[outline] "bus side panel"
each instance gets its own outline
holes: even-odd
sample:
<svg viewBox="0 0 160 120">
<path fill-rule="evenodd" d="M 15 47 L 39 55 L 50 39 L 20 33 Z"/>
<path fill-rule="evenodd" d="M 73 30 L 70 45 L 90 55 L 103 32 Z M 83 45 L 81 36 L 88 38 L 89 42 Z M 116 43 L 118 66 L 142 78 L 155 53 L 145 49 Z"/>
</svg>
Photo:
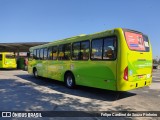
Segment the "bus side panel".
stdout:
<svg viewBox="0 0 160 120">
<path fill-rule="evenodd" d="M 44 77 L 48 77 L 47 72 L 48 72 L 47 69 L 48 64 L 47 60 L 33 60 L 33 63 L 32 63 L 35 68 L 36 68 L 38 72 L 38 76 Z M 34 61 L 35 61 L 35 62 L 34 63 Z"/>
<path fill-rule="evenodd" d="M 74 70 L 74 75 L 76 80 L 76 84 L 86 86 L 98 88 L 112 90 L 116 90 L 116 61 L 92 61 L 88 60 L 90 61 L 73 61 L 71 64 L 73 72 Z"/>
<path fill-rule="evenodd" d="M 59 80 L 60 80 L 60 78 L 58 72 L 58 64 L 57 60 L 51 60 L 49 61 L 48 62 L 48 69 L 47 67 L 48 71 L 48 77 L 52 79 Z"/>
<path fill-rule="evenodd" d="M 66 71 L 70 71 L 70 61 L 68 60 L 64 61 L 66 60 L 62 60 L 56 61 L 58 60 L 52 60 L 54 61 L 49 61 L 48 64 L 48 77 L 52 79 L 63 81 L 64 81 L 64 75 Z"/>
</svg>

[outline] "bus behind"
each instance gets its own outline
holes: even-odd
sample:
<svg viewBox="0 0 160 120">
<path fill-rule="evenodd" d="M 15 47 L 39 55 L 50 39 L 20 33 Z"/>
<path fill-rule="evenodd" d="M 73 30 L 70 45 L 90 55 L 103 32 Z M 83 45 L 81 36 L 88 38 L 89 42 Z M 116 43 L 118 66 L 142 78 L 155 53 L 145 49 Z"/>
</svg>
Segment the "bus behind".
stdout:
<svg viewBox="0 0 160 120">
<path fill-rule="evenodd" d="M 13 53 L 5 52 L 0 52 L 0 68 L 4 68 L 11 69 L 17 68 L 16 59 L 14 54 Z"/>
</svg>

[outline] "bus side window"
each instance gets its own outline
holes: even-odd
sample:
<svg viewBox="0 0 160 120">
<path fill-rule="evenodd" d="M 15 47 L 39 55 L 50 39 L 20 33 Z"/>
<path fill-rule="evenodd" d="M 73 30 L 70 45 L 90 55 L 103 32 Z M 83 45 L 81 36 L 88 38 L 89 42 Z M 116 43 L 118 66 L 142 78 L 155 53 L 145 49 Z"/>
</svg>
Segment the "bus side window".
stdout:
<svg viewBox="0 0 160 120">
<path fill-rule="evenodd" d="M 116 43 L 116 38 L 114 37 L 106 37 L 104 38 L 99 38 L 92 40 L 92 42 L 91 49 L 92 47 L 91 58 L 93 60 L 112 60 L 116 58 L 116 53 L 117 51 L 116 46 L 117 48 Z"/>
<path fill-rule="evenodd" d="M 83 52 L 79 52 L 78 55 L 78 60 L 83 60 Z"/>
<path fill-rule="evenodd" d="M 77 42 L 73 43 L 72 48 L 72 59 L 75 60 L 88 60 L 89 58 L 89 45 L 90 43 L 88 39 L 87 41 L 85 41 Z"/>
<path fill-rule="evenodd" d="M 115 36 L 114 41 L 114 49 L 115 47 L 114 52 L 114 59 L 118 58 L 117 57 L 117 52 L 118 48 L 117 44 L 118 46 L 117 42 L 117 38 Z"/>
<path fill-rule="evenodd" d="M 39 49 L 37 49 L 36 59 L 39 60 L 40 59 L 39 56 Z"/>
<path fill-rule="evenodd" d="M 107 37 L 109 38 L 105 38 L 104 41 L 103 55 L 103 59 L 114 59 L 115 57 L 115 37 Z"/>
<path fill-rule="evenodd" d="M 41 48 L 40 51 L 40 60 L 43 60 L 43 48 Z"/>
<path fill-rule="evenodd" d="M 37 49 L 33 50 L 33 59 L 36 59 L 37 50 L 35 50 Z"/>
<path fill-rule="evenodd" d="M 89 46 L 90 42 L 88 41 L 84 41 L 82 42 L 81 43 L 81 57 L 82 55 L 81 60 L 88 60 L 89 58 Z"/>
<path fill-rule="evenodd" d="M 96 60 L 102 60 L 102 49 L 103 43 L 103 39 L 100 38 L 92 40 L 91 50 L 92 49 L 91 55 L 91 59 Z"/>
<path fill-rule="evenodd" d="M 71 56 L 71 44 L 65 44 L 65 49 L 64 54 L 65 60 L 70 60 Z"/>
<path fill-rule="evenodd" d="M 47 52 L 48 52 L 46 47 L 45 49 L 44 47 L 43 59 L 46 60 L 47 60 Z"/>
<path fill-rule="evenodd" d="M 63 44 L 65 45 L 60 45 L 59 48 L 59 52 L 58 59 L 61 60 L 70 60 L 70 56 L 71 46 L 70 44 Z"/>
<path fill-rule="evenodd" d="M 48 49 L 47 58 L 48 60 L 52 60 L 53 56 L 52 58 L 52 47 L 49 47 Z"/>
<path fill-rule="evenodd" d="M 75 42 L 77 43 L 73 43 L 72 46 L 72 60 L 79 60 L 80 58 L 80 42 Z"/>
<path fill-rule="evenodd" d="M 58 48 L 58 60 L 63 60 L 64 58 L 64 45 L 60 45 Z"/>
<path fill-rule="evenodd" d="M 52 49 L 54 50 L 52 52 L 53 60 L 56 60 L 58 55 L 57 46 L 53 46 Z"/>
</svg>

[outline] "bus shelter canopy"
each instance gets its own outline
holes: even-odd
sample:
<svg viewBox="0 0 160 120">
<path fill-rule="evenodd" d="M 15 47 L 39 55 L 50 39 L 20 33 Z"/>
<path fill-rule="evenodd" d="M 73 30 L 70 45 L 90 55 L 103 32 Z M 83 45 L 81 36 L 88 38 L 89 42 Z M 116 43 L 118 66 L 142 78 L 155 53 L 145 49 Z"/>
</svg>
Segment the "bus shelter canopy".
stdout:
<svg viewBox="0 0 160 120">
<path fill-rule="evenodd" d="M 49 42 L 26 42 L 24 43 L 0 43 L 0 52 L 29 52 L 29 48 L 35 46 L 45 44 Z"/>
</svg>

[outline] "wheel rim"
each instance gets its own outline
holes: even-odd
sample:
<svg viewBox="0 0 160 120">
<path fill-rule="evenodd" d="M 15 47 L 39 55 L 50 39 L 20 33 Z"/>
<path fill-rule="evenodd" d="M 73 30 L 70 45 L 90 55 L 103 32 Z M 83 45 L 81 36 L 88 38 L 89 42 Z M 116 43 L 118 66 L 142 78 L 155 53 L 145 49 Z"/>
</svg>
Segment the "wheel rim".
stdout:
<svg viewBox="0 0 160 120">
<path fill-rule="evenodd" d="M 67 79 L 67 84 L 68 86 L 72 86 L 73 81 L 72 77 L 68 76 Z"/>
</svg>

